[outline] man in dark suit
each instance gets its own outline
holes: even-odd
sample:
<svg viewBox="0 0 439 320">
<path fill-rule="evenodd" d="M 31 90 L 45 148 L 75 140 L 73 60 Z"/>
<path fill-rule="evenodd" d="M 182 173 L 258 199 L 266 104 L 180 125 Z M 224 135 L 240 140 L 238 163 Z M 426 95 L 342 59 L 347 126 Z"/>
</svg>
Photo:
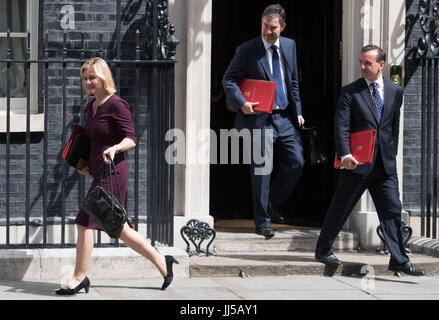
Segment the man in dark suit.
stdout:
<svg viewBox="0 0 439 320">
<path fill-rule="evenodd" d="M 334 254 L 331 246 L 352 210 L 364 191 L 368 189 L 374 202 L 383 231 L 391 256 L 389 264 L 389 270 L 398 271 L 417 276 L 424 275 L 424 271 L 413 268 L 403 245 L 401 226 L 401 212 L 402 208 L 399 196 L 396 162 L 399 134 L 400 110 L 403 99 L 403 88 L 382 77 L 382 71 L 385 65 L 386 55 L 380 47 L 373 45 L 369 45 L 361 49 L 360 60 L 360 68 L 362 78 L 342 88 L 335 116 L 335 137 L 337 154 L 341 156 L 342 166 L 337 187 L 326 215 L 316 247 L 315 256 L 317 260 L 328 265 L 337 266 L 341 264 Z M 373 129 L 377 131 L 376 143 L 372 163 L 365 165 L 358 165 L 357 161 L 351 154 L 349 137 L 351 133 L 363 131 Z"/>
<path fill-rule="evenodd" d="M 279 36 L 285 27 L 285 13 L 281 5 L 270 5 L 265 10 L 262 16 L 261 27 L 261 36 L 246 42 L 237 48 L 235 55 L 223 77 L 223 87 L 229 102 L 234 108 L 236 112 L 235 126 L 237 130 L 251 130 L 252 146 L 259 145 L 265 153 L 265 162 L 259 163 L 252 157 L 251 171 L 252 191 L 256 233 L 265 236 L 267 240 L 273 236 L 274 232 L 271 227 L 271 222 L 284 223 L 284 219 L 281 215 L 279 209 L 287 199 L 301 175 L 304 163 L 302 143 L 298 128 L 304 124 L 299 93 L 299 84 L 295 41 Z M 239 81 L 244 78 L 277 82 L 276 91 L 276 97 L 273 109 L 273 114 L 255 112 L 253 108 L 259 103 L 255 102 L 248 102 L 243 96 L 238 86 Z M 265 172 L 257 170 L 267 166 L 267 162 L 271 162 L 275 153 L 278 174 L 271 178 L 271 171 Z M 254 138 L 259 129 L 261 139 Z M 267 135 L 272 137 L 272 143 L 266 139 Z"/>
</svg>

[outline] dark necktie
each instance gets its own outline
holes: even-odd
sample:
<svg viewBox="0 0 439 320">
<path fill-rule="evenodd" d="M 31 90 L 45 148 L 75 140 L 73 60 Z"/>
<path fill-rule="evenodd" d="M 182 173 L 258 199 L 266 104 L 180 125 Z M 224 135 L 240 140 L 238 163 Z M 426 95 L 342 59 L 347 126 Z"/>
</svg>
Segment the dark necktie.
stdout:
<svg viewBox="0 0 439 320">
<path fill-rule="evenodd" d="M 382 114 L 384 105 L 384 103 L 381 97 L 378 89 L 378 85 L 376 82 L 372 82 L 371 84 L 373 88 L 373 98 L 379 121 L 381 121 Z"/>
<path fill-rule="evenodd" d="M 281 70 L 279 56 L 277 49 L 278 49 L 276 45 L 272 45 L 271 48 L 273 52 L 272 59 L 272 64 L 274 77 L 277 84 L 276 87 L 276 102 L 277 104 L 281 110 L 286 108 L 287 104 L 287 102 L 285 94 L 283 87 L 283 83 L 281 74 Z"/>
</svg>

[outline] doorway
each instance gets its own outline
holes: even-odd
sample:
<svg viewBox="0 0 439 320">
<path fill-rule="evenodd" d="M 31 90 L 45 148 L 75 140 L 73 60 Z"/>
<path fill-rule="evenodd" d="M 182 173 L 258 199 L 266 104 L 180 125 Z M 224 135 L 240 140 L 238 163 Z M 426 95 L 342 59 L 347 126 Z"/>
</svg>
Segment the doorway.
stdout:
<svg viewBox="0 0 439 320">
<path fill-rule="evenodd" d="M 307 127 L 317 126 L 323 138 L 326 151 L 330 160 L 326 166 L 318 167 L 305 167 L 302 177 L 283 209 L 289 224 L 301 226 L 320 227 L 322 223 L 334 189 L 337 177 L 332 167 L 332 161 L 334 154 L 333 119 L 341 84 L 341 71 L 340 50 L 342 23 L 342 0 L 318 0 L 314 1 L 304 0 L 286 1 L 278 0 L 287 13 L 287 25 L 281 36 L 295 39 L 297 48 L 302 108 Z M 233 57 L 236 47 L 244 42 L 260 35 L 260 18 L 265 7 L 274 2 L 266 0 L 213 0 L 212 37 L 212 77 L 211 128 L 219 135 L 219 129 L 231 129 L 234 125 L 235 113 L 228 109 L 221 83 L 223 75 Z M 253 213 L 249 165 L 231 165 L 212 164 L 210 176 L 210 213 L 216 219 L 253 219 Z"/>
</svg>

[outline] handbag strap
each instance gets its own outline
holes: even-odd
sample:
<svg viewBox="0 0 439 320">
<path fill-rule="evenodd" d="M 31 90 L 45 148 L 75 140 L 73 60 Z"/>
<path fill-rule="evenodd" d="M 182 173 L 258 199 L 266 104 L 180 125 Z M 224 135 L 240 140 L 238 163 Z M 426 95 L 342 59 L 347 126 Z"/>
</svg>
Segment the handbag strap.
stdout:
<svg viewBox="0 0 439 320">
<path fill-rule="evenodd" d="M 105 172 L 107 172 L 107 176 L 110 176 L 109 169 L 110 171 L 110 166 L 108 165 L 103 167 L 100 174 L 98 186 L 101 186 L 102 188 L 102 179 L 104 175 Z"/>
<path fill-rule="evenodd" d="M 113 167 L 114 171 L 115 179 L 117 184 L 119 195 L 122 201 L 122 196 L 120 186 L 118 179 L 114 162 L 107 154 L 106 156 L 107 160 L 109 161 L 108 165 L 104 168 L 102 168 L 99 180 L 99 186 L 102 187 L 102 178 L 104 174 L 105 171 L 107 171 L 107 184 L 108 186 L 108 181 L 109 179 L 110 188 L 111 189 L 107 191 L 110 191 L 113 196 L 112 198 L 112 202 L 111 206 L 112 206 L 111 210 L 114 211 L 114 206 L 115 198 L 117 199 L 114 193 L 111 175 L 111 167 Z"/>
<path fill-rule="evenodd" d="M 109 155 L 106 155 L 107 160 L 109 161 L 108 167 L 108 178 L 110 182 L 111 193 L 114 194 L 111 176 L 112 167 L 114 172 L 116 182 L 118 189 L 119 196 L 122 202 L 122 197 L 120 185 L 118 179 L 114 162 Z M 101 179 L 102 177 L 102 172 L 101 174 Z"/>
</svg>

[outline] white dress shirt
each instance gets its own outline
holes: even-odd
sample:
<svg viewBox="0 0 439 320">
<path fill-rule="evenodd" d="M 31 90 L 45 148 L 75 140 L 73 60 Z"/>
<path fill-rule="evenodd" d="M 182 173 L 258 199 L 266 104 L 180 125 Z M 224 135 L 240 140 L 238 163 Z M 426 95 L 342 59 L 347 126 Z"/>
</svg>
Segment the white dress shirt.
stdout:
<svg viewBox="0 0 439 320">
<path fill-rule="evenodd" d="M 378 80 L 374 81 L 370 81 L 367 79 L 365 79 L 369 89 L 372 99 L 373 101 L 373 87 L 370 85 L 374 82 L 376 82 L 378 85 L 378 90 L 380 95 L 382 99 L 383 102 L 384 100 L 384 82 L 382 77 L 381 76 Z"/>
<path fill-rule="evenodd" d="M 287 105 L 289 104 L 285 79 L 285 74 L 282 56 L 280 48 L 280 42 L 278 38 L 275 44 L 278 48 L 278 53 L 280 64 L 280 68 L 281 72 L 283 89 L 285 94 Z M 273 54 L 272 47 L 271 49 L 272 44 L 268 42 L 262 37 L 262 38 L 266 52 L 266 56 L 269 64 L 271 73 L 273 74 L 273 70 L 272 61 Z M 279 108 L 277 104 L 275 99 L 273 106 L 273 110 L 278 110 Z"/>
</svg>

